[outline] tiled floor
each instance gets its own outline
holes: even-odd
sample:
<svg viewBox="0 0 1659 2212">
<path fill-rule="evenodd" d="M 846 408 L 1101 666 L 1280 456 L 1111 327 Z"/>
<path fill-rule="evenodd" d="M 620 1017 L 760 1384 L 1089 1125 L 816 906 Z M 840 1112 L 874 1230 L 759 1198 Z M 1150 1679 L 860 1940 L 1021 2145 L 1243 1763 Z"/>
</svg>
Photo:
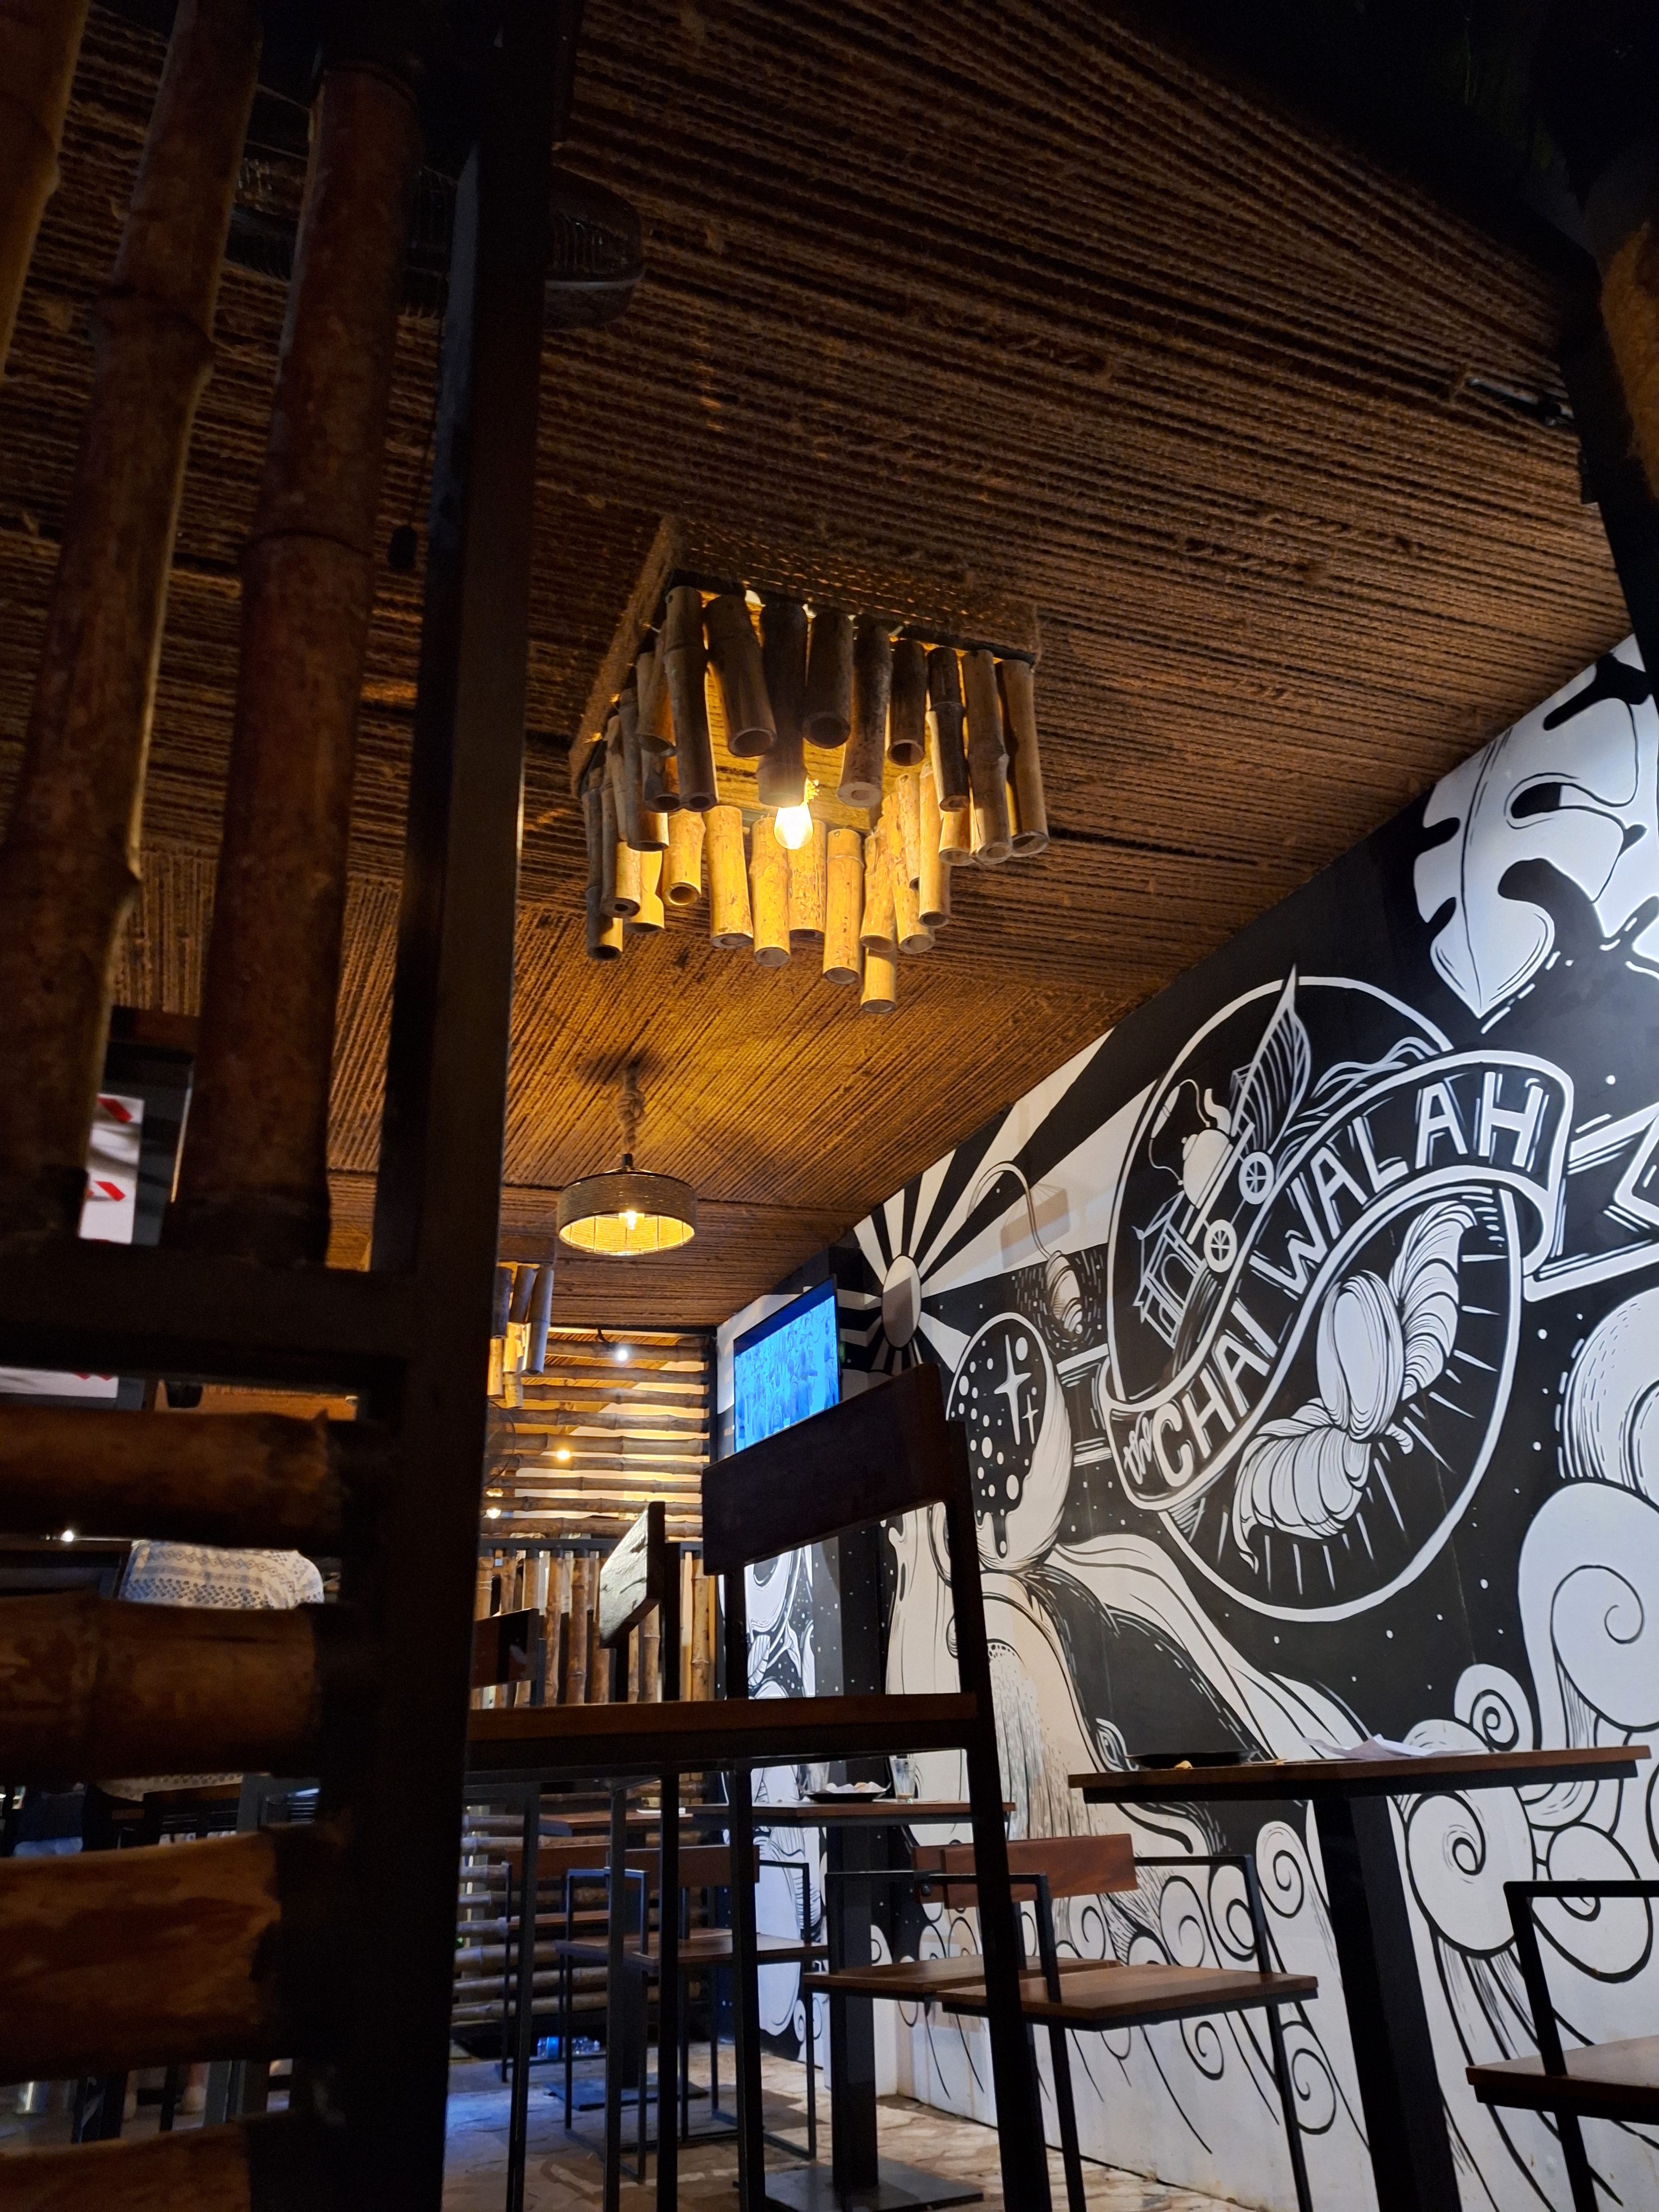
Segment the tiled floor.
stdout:
<svg viewBox="0 0 1659 2212">
<path fill-rule="evenodd" d="M 459 2061 L 452 2069 L 445 2212 L 502 2212 L 507 2113 L 507 2095 L 493 2064 Z M 525 2212 L 588 2212 L 601 2203 L 600 2112 L 580 2114 L 570 2136 L 563 2131 L 562 2100 L 552 2096 L 554 2069 L 541 2069 L 532 2075 Z M 992 2130 L 896 2097 L 883 2101 L 880 2123 L 882 2154 L 910 2165 L 969 2181 L 984 2190 L 984 2212 L 1002 2212 L 996 2141 Z M 1085 2168 L 1091 2212 L 1240 2212 L 1231 2202 L 1153 2183 L 1120 2170 L 1089 2164 Z M 732 2212 L 736 2151 L 730 2141 L 702 2148 L 682 2148 L 679 2202 L 685 2212 Z M 765 2080 L 768 2125 L 793 2135 L 805 2130 L 799 2069 L 767 2062 Z M 623 2179 L 622 2212 L 654 2212 L 654 2162 L 645 2188 Z M 1064 2185 L 1058 2154 L 1050 2154 L 1054 2204 L 1065 2207 Z M 827 2130 L 820 2140 L 820 2156 L 829 2159 Z M 722 2069 L 722 2087 L 729 2096 L 729 2077 Z"/>
</svg>

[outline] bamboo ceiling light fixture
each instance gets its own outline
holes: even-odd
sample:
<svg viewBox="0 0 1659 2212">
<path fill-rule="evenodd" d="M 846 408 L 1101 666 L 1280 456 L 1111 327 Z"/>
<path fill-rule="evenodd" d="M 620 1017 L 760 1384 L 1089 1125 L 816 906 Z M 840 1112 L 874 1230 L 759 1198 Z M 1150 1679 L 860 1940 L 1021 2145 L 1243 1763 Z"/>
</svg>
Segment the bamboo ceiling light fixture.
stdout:
<svg viewBox="0 0 1659 2212">
<path fill-rule="evenodd" d="M 616 1258 L 671 1251 L 690 1241 L 696 1231 L 696 1200 L 690 1185 L 678 1178 L 635 1170 L 633 1158 L 644 1105 L 635 1065 L 625 1070 L 619 1105 L 623 1150 L 621 1170 L 589 1177 L 563 1188 L 558 1199 L 557 1225 L 559 1238 L 575 1249 L 597 1256 Z"/>
<path fill-rule="evenodd" d="M 655 614 L 578 777 L 588 851 L 587 946 L 595 960 L 618 958 L 629 935 L 663 928 L 667 908 L 693 906 L 707 891 L 711 941 L 780 967 L 797 951 L 820 954 L 826 980 L 859 986 L 865 1011 L 890 1012 L 896 1004 L 897 954 L 924 955 L 951 918 L 950 874 L 957 865 L 990 866 L 1044 851 L 1048 836 L 1034 703 L 1035 651 L 929 635 L 884 617 L 686 575 L 670 575 Z M 722 801 L 711 727 L 718 722 L 734 762 L 755 766 L 755 804 Z M 809 775 L 808 744 L 831 757 L 816 781 Z"/>
</svg>

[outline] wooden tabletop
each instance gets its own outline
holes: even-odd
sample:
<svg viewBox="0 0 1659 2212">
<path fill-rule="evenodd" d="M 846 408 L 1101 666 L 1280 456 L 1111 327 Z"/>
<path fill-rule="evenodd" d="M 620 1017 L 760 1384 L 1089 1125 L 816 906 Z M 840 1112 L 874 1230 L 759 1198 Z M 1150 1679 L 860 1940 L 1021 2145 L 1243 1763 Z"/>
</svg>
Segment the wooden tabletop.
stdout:
<svg viewBox="0 0 1659 2212">
<path fill-rule="evenodd" d="M 1304 1799 L 1420 1794 L 1432 1784 L 1472 1789 L 1630 1778 L 1650 1753 L 1646 1744 L 1490 1753 L 1437 1753 L 1423 1756 L 1251 1762 L 1218 1766 L 1112 1770 L 1073 1775 L 1069 1783 L 1089 1803 L 1174 1803 L 1186 1801 Z"/>
<path fill-rule="evenodd" d="M 901 1799 L 889 1796 L 878 1799 L 848 1799 L 826 1802 L 811 1802 L 775 1803 L 756 1802 L 753 1808 L 754 1826 L 811 1827 L 834 1825 L 895 1826 L 947 1825 L 969 1822 L 972 1808 L 966 1802 Z M 1012 1811 L 1012 1804 L 1004 1803 L 1004 1814 Z"/>
<path fill-rule="evenodd" d="M 967 1693 L 889 1697 L 877 1695 L 823 1698 L 726 1699 L 477 1709 L 469 1714 L 469 1767 L 477 1774 L 625 1777 L 670 1771 L 693 1771 L 728 1764 L 770 1765 L 959 1747 L 975 1723 L 975 1700 Z"/>
</svg>

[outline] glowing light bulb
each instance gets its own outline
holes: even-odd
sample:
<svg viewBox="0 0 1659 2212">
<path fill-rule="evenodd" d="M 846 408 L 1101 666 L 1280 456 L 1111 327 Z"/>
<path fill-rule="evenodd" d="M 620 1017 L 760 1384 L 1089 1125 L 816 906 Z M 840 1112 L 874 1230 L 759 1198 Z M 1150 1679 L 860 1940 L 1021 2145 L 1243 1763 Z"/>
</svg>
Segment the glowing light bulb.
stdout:
<svg viewBox="0 0 1659 2212">
<path fill-rule="evenodd" d="M 561 1446 L 556 1449 L 555 1455 L 556 1461 L 562 1463 L 568 1463 L 572 1456 L 568 1448 Z"/>
<path fill-rule="evenodd" d="M 779 809 L 775 818 L 775 834 L 781 845 L 791 851 L 801 848 L 812 834 L 812 819 L 808 805 L 804 799 L 800 805 Z"/>
<path fill-rule="evenodd" d="M 73 1527 L 64 1529 L 59 1540 L 68 1544 L 73 1544 L 76 1540 L 76 1532 Z"/>
<path fill-rule="evenodd" d="M 625 1345 L 618 1345 L 616 1349 L 616 1358 L 617 1362 L 625 1364 L 629 1358 L 629 1348 Z"/>
<path fill-rule="evenodd" d="M 623 1217 L 626 1228 L 631 1232 L 637 1225 L 639 1216 L 635 1209 L 630 1208 L 624 1210 Z"/>
<path fill-rule="evenodd" d="M 484 1517 L 492 1520 L 499 1518 L 501 1515 L 501 1508 L 493 1506 L 486 1509 Z"/>
</svg>

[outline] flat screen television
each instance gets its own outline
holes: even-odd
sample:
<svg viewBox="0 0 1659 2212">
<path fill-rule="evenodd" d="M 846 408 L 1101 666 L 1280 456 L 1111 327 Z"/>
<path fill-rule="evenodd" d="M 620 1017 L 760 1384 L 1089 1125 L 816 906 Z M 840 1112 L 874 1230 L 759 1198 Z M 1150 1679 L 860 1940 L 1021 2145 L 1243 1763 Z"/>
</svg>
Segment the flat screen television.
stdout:
<svg viewBox="0 0 1659 2212">
<path fill-rule="evenodd" d="M 804 1294 L 736 1339 L 733 1348 L 734 1448 L 739 1450 L 839 1402 L 839 1348 L 835 1282 L 831 1279 Z"/>
</svg>

